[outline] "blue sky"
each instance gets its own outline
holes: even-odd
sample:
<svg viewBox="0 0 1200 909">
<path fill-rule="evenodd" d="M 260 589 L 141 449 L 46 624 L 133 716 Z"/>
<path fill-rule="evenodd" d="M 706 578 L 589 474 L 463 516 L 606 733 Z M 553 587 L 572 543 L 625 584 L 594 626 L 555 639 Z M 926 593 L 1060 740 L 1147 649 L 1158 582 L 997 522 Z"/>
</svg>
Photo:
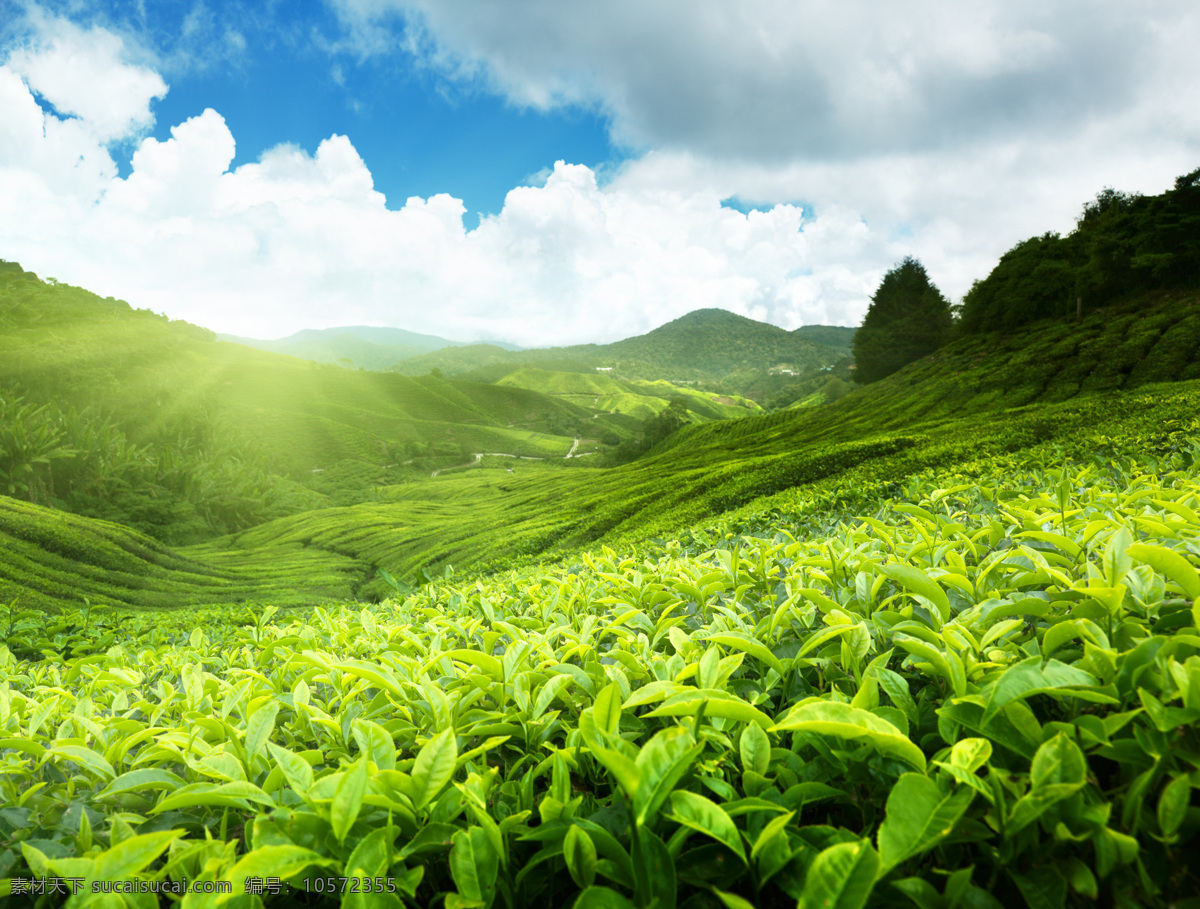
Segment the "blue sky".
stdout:
<svg viewBox="0 0 1200 909">
<path fill-rule="evenodd" d="M 167 140 L 170 127 L 211 107 L 221 112 L 238 142 L 233 166 L 256 160 L 268 149 L 285 142 L 312 150 L 333 132 L 349 136 L 372 171 L 376 189 L 388 196 L 389 206 L 399 208 L 408 197 L 449 193 L 463 200 L 475 226 L 481 213 L 499 213 L 508 190 L 547 170 L 558 158 L 602 170 L 623 159 L 610 140 L 606 117 L 594 105 L 543 111 L 515 106 L 502 97 L 470 85 L 453 85 L 418 66 L 410 54 L 361 56 L 352 50 L 331 50 L 346 32 L 331 8 L 319 3 L 277 4 L 278 14 L 264 19 L 243 15 L 241 3 L 209 2 L 204 17 L 238 31 L 250 48 L 231 63 L 183 62 L 176 75 L 166 74 L 172 89 L 156 106 L 154 137 Z M 196 7 L 190 3 L 147 3 L 144 29 L 168 46 Z M 97 22 L 119 22 L 123 4 L 94 4 Z M 117 161 L 123 176 L 129 175 L 129 161 Z"/>
<path fill-rule="evenodd" d="M 607 119 L 594 105 L 542 111 L 515 106 L 500 96 L 466 85 L 451 85 L 415 64 L 411 54 L 363 57 L 351 49 L 335 49 L 345 30 L 332 8 L 320 3 L 277 4 L 273 14 L 246 14 L 244 4 L 217 0 L 205 3 L 153 2 L 136 7 L 128 3 L 45 3 L 40 6 L 78 22 L 110 27 L 164 52 L 165 73 L 171 91 L 155 104 L 156 121 L 148 134 L 166 141 L 172 126 L 213 107 L 223 115 L 238 142 L 233 167 L 257 160 L 266 150 L 285 142 L 312 150 L 333 132 L 351 136 L 374 176 L 375 186 L 397 208 L 409 197 L 447 192 L 463 200 L 477 225 L 479 213 L 498 213 L 508 190 L 544 172 L 559 158 L 602 170 L 622 161 L 622 153 L 610 140 Z M 221 39 L 226 29 L 237 33 L 248 45 L 231 60 Z M 126 178 L 132 168 L 128 157 L 116 157 L 119 174 Z M 184 35 L 190 18 L 199 22 L 195 38 Z"/>
<path fill-rule="evenodd" d="M 341 324 L 391 325 L 461 339 L 503 339 L 526 345 L 606 341 L 643 332 L 698 307 L 718 306 L 791 329 L 802 324 L 857 324 L 884 272 L 907 255 L 918 257 L 944 292 L 956 300 L 1016 242 L 1047 230 L 1069 231 L 1082 204 L 1104 186 L 1151 194 L 1200 163 L 1200 8 L 1189 0 L 1147 0 L 1143 3 L 911 0 L 820 3 L 803 0 L 613 0 L 567 3 L 538 0 L 309 0 L 305 2 L 0 0 L 0 259 L 222 331 L 264 337 Z"/>
</svg>

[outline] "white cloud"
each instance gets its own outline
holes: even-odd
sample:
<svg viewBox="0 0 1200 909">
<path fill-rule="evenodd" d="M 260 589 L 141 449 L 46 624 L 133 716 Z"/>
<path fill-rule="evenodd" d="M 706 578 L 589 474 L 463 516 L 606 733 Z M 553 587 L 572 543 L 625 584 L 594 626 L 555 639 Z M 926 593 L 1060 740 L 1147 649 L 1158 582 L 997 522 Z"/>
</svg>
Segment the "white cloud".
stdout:
<svg viewBox="0 0 1200 909">
<path fill-rule="evenodd" d="M 1015 242 L 1048 229 L 1069 230 L 1083 202 L 1104 186 L 1155 193 L 1200 163 L 1200 7 L 1191 0 L 1150 0 L 1136 4 L 1082 0 L 982 0 L 978 2 L 842 0 L 836 4 L 790 0 L 656 0 L 616 0 L 603 4 L 559 4 L 528 0 L 486 5 L 457 0 L 329 0 L 366 54 L 403 50 L 445 79 L 499 93 L 514 104 L 542 109 L 594 104 L 610 119 L 614 138 L 638 151 L 612 185 L 625 191 L 711 192 L 769 206 L 783 199 L 813 204 L 818 220 L 803 233 L 830 236 L 830 213 L 848 211 L 864 221 L 868 239 L 839 251 L 838 266 L 870 283 L 904 253 L 919 256 L 948 293 L 958 297 Z M 843 293 L 821 298 L 844 321 L 856 319 L 863 301 Z"/>
<path fill-rule="evenodd" d="M 75 117 L 98 142 L 107 143 L 147 129 L 154 122 L 150 107 L 153 100 L 165 96 L 168 88 L 158 73 L 146 67 L 127 62 L 124 41 L 118 36 L 98 26 L 86 31 L 65 19 L 46 16 L 35 9 L 32 14 L 37 28 L 35 40 L 11 53 L 6 62 L 7 69 L 23 78 L 30 88 L 47 101 L 61 114 Z"/>
<path fill-rule="evenodd" d="M 620 136 L 654 147 L 599 182 L 589 168 L 560 162 L 509 192 L 502 210 L 467 231 L 463 202 L 444 193 L 389 208 L 349 137 L 332 135 L 312 151 L 283 144 L 232 170 L 236 137 L 213 109 L 172 127 L 169 140 L 142 139 L 122 179 L 107 148 L 115 140 L 135 139 L 151 122 L 151 101 L 166 89 L 154 71 L 128 61 L 128 48 L 102 28 L 86 32 L 47 18 L 43 34 L 0 66 L 0 255 L 45 274 L 224 331 L 269 337 L 306 327 L 384 323 L 464 339 L 490 336 L 528 345 L 614 339 L 645 331 L 697 307 L 718 306 L 791 328 L 804 323 L 856 324 L 883 272 L 908 253 L 920 257 L 943 290 L 957 298 L 1015 241 L 1050 228 L 1068 230 L 1081 203 L 1104 184 L 1155 193 L 1195 165 L 1200 143 L 1193 16 L 1166 21 L 1173 4 L 1147 4 L 1147 22 L 1128 20 L 1121 5 L 1106 5 L 1072 31 L 1058 8 L 1024 7 L 1017 17 L 998 5 L 907 4 L 908 22 L 881 5 L 839 4 L 801 20 L 790 3 L 584 6 L 531 5 L 514 1 L 499 15 L 490 4 L 456 20 L 441 4 L 410 20 L 404 39 L 432 68 L 484 80 L 516 102 L 540 106 L 594 102 L 609 112 Z M 398 40 L 374 0 L 345 0 L 344 7 L 374 43 Z M 99 100 L 78 86 L 84 72 L 120 91 Z M 720 206 L 731 195 L 763 207 L 746 215 Z M 1114 51 L 1117 27 L 1126 28 L 1127 55 Z M 60 62 L 74 77 L 49 76 Z M 31 88 L 59 111 L 43 110 Z M 925 28 L 936 11 L 944 28 Z M 1090 41 L 1099 63 L 1080 50 Z"/>
<path fill-rule="evenodd" d="M 982 0 L 978 2 L 842 0 L 836 4 L 790 0 L 656 0 L 616 0 L 602 4 L 568 4 L 529 0 L 484 4 L 463 0 L 328 0 L 369 53 L 403 48 L 449 78 L 476 80 L 519 104 L 542 108 L 593 102 L 612 114 L 616 136 L 637 146 L 759 162 L 901 153 L 944 147 L 967 148 L 1012 137 L 1047 137 L 1146 103 L 1159 108 L 1185 93 L 1177 78 L 1188 73 L 1195 88 L 1196 63 L 1169 51 L 1200 42 L 1200 14 L 1192 0 L 1150 0 L 1136 4 L 1082 0 Z M 1176 91 L 1162 98 L 1149 91 L 1164 73 L 1176 82 Z M 1200 122 L 1200 111 L 1187 116 L 1193 126 Z M 391 27 L 391 44 L 379 37 Z"/>
<path fill-rule="evenodd" d="M 11 140 L 0 153 L 0 254 L 33 270 L 222 330 L 269 336 L 309 327 L 365 322 L 391 324 L 457 337 L 507 338 L 527 345 L 615 339 L 650 329 L 697 307 L 719 306 L 786 325 L 847 318 L 839 302 L 863 300 L 875 275 L 847 269 L 844 261 L 879 243 L 852 213 L 833 211 L 802 227 L 802 209 L 787 204 L 745 215 L 722 207 L 713 186 L 640 184 L 636 170 L 602 188 L 590 168 L 558 162 L 537 185 L 513 188 L 501 212 L 467 232 L 463 202 L 442 193 L 390 210 L 349 138 L 333 135 L 311 152 L 287 144 L 272 148 L 257 161 L 231 169 L 236 141 L 220 113 L 210 110 L 172 127 L 165 142 L 148 137 L 136 145 L 128 177 L 121 178 L 100 138 L 128 138 L 147 125 L 146 115 L 111 118 L 104 130 L 89 129 L 90 120 L 61 117 L 41 107 L 24 79 L 8 67 L 0 69 L 0 127 Z M 96 38 L 117 73 L 130 69 L 111 35 Z M 47 64 L 35 52 L 22 51 L 21 72 L 43 72 Z M 43 55 L 57 60 L 62 45 L 46 40 Z"/>
</svg>

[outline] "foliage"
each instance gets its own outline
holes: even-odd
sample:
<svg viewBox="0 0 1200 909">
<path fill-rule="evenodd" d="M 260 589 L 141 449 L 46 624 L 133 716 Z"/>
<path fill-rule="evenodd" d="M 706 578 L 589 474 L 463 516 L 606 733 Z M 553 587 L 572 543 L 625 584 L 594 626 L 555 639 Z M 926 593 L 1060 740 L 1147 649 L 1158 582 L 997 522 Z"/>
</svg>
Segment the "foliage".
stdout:
<svg viewBox="0 0 1200 909">
<path fill-rule="evenodd" d="M 1074 465 L 1049 446 L 910 478 L 900 495 L 880 497 L 859 514 L 763 513 L 758 524 L 620 553 L 601 549 L 555 571 L 535 568 L 475 581 L 440 580 L 377 608 L 342 607 L 286 618 L 273 609 L 183 614 L 170 626 L 143 616 L 69 612 L 38 624 L 10 611 L 0 690 L 0 867 L 12 906 L 36 902 L 22 891 L 33 876 L 125 881 L 228 882 L 228 895 L 190 893 L 184 906 L 269 904 L 507 906 L 1061 906 L 1096 899 L 1107 905 L 1167 905 L 1195 894 L 1200 880 L 1190 863 L 1200 825 L 1193 797 L 1200 714 L 1200 488 L 1194 431 L 1163 440 L 1151 460 L 1141 438 Z M 102 905 L 101 895 L 80 894 L 72 905 Z"/>
<path fill-rule="evenodd" d="M 0 493 L 48 503 L 52 489 L 51 466 L 54 460 L 73 457 L 76 452 L 63 444 L 64 432 L 49 413 L 46 405 L 38 407 L 18 397 L 8 397 L 0 394 Z"/>
<path fill-rule="evenodd" d="M 153 444 L 134 445 L 115 423 L 92 408 L 61 410 L 54 401 L 38 406 L 17 397 L 0 397 L 0 492 L 41 504 L 59 506 L 83 515 L 117 521 L 170 543 L 185 543 L 241 529 L 300 510 L 308 500 L 283 479 L 269 474 L 260 460 L 231 434 L 198 418 L 170 432 L 165 427 Z"/>
<path fill-rule="evenodd" d="M 986 279 L 977 282 L 963 299 L 961 326 L 967 332 L 1010 330 L 1041 319 L 1070 317 L 1156 290 L 1200 288 L 1200 176 L 1199 169 L 1177 179 L 1173 188 L 1157 196 L 1130 195 L 1107 188 L 1083 208 L 1075 230 L 1064 238 L 1053 232 L 1021 242 L 1007 252 Z"/>
<path fill-rule="evenodd" d="M 934 352 L 948 340 L 952 322 L 949 303 L 929 278 L 923 266 L 911 257 L 907 257 L 885 275 L 854 338 L 853 345 L 857 381 L 865 384 L 884 378 L 910 363 Z"/>
</svg>

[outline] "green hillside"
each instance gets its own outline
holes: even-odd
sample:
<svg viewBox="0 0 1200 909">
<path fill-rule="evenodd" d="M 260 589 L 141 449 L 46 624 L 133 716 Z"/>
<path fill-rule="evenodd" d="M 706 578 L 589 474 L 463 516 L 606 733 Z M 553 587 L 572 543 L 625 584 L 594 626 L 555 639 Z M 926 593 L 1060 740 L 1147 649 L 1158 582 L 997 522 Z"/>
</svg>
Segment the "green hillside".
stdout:
<svg viewBox="0 0 1200 909">
<path fill-rule="evenodd" d="M 843 356 L 853 329 L 813 326 L 792 332 L 719 309 L 695 310 L 646 334 L 607 344 L 587 344 L 553 348 L 510 351 L 486 345 L 441 350 L 400 362 L 393 368 L 406 375 L 420 375 L 436 368 L 449 375 L 502 364 L 539 366 L 546 369 L 589 372 L 598 367 L 613 368 L 617 377 L 629 379 L 717 380 L 741 368 L 764 372 L 775 366 L 788 366 L 800 371 L 831 364 Z M 821 336 L 840 343 L 836 350 L 813 339 L 813 331 L 827 329 Z"/>
<path fill-rule="evenodd" d="M 0 895 L 21 900 L 23 882 L 42 874 L 99 881 L 122 875 L 170 886 L 227 887 L 235 905 L 252 905 L 271 876 L 289 904 L 347 881 L 394 886 L 410 905 L 566 906 L 1029 906 L 1192 906 L 1200 879 L 1191 863 L 1200 820 L 1191 804 L 1200 724 L 1200 517 L 1195 382 L 1172 390 L 1085 399 L 1068 434 L 1039 444 L 1016 428 L 999 454 L 956 461 L 951 425 L 923 444 L 946 463 L 897 476 L 850 469 L 836 485 L 797 487 L 705 527 L 634 547 L 569 553 L 562 567 L 527 566 L 492 577 L 444 577 L 374 608 L 353 604 L 277 615 L 275 609 L 175 611 L 169 624 L 158 614 L 71 610 L 55 617 L 11 609 L 1 654 L 6 781 Z M 1042 406 L 1057 427 L 1071 412 L 1062 404 Z"/>
<path fill-rule="evenodd" d="M 900 484 L 914 472 L 1056 441 L 1078 456 L 1115 438 L 1170 432 L 1195 426 L 1200 382 L 1149 384 L 1142 390 L 1105 392 L 1070 378 L 1107 370 L 1094 334 L 1113 324 L 1114 312 L 1074 325 L 1080 335 L 1073 348 L 1043 325 L 1007 339 L 966 339 L 930 358 L 827 406 L 686 427 L 637 462 L 613 469 L 546 473 L 516 462 L 511 474 L 500 467 L 380 490 L 379 502 L 337 511 L 315 511 L 268 523 L 231 539 L 228 545 L 257 547 L 297 541 L 361 559 L 399 575 L 413 576 L 418 568 L 503 566 L 535 555 L 555 557 L 583 544 L 644 540 L 669 534 L 794 488 L 838 489 L 851 498 L 857 485 Z M 1162 325 L 1138 378 L 1163 380 L 1149 368 L 1173 351 L 1187 363 L 1197 350 L 1184 336 L 1198 312 L 1195 297 L 1160 300 Z M 1024 375 L 1024 358 L 1002 371 L 963 365 L 986 349 L 1002 364 L 1005 351 L 1032 351 L 1031 358 L 1055 364 L 1057 380 L 1040 384 L 1035 395 L 1016 384 L 1011 395 L 997 393 L 996 385 Z M 963 385 L 965 375 L 980 384 Z M 386 592 L 378 581 L 371 590 Z"/>
<path fill-rule="evenodd" d="M 521 367 L 505 374 L 493 383 L 499 386 L 524 388 L 595 411 L 596 418 L 609 413 L 622 414 L 644 420 L 666 409 L 672 398 L 684 398 L 690 413 L 703 420 L 736 418 L 760 411 L 759 407 L 751 401 L 701 391 L 662 380 L 625 381 L 612 378 L 605 373 L 559 372 L 529 367 Z"/>
<path fill-rule="evenodd" d="M 25 881 L 40 876 L 230 887 L 230 905 L 259 906 L 256 879 L 279 879 L 279 904 L 400 905 L 635 907 L 973 907 L 1193 906 L 1200 879 L 1188 860 L 1200 836 L 1194 777 L 1200 762 L 1200 295 L 1193 291 L 1140 297 L 1076 321 L 1044 321 L 1001 334 L 961 337 L 929 357 L 828 404 L 682 426 L 632 463 L 607 468 L 562 455 L 567 436 L 541 432 L 556 420 L 593 419 L 598 401 L 681 388 L 562 370 L 495 371 L 488 383 L 345 371 L 261 353 L 208 357 L 200 330 L 108 305 L 87 331 L 0 309 L 31 343 L 6 348 L 53 390 L 111 375 L 112 418 L 88 445 L 163 467 L 160 426 L 202 425 L 173 456 L 181 477 L 210 479 L 194 504 L 291 495 L 293 512 L 190 546 L 169 546 L 129 528 L 0 496 L 1 672 L 0 897 L 23 899 Z M 50 397 L 5 399 L 3 479 L 33 496 L 58 496 L 68 475 L 45 471 L 80 459 L 54 448 L 93 422 Z M 527 446 L 429 477 L 458 432 L 481 444 L 502 431 Z M 230 450 L 240 458 L 227 472 L 265 484 L 257 493 L 210 473 Z M 42 440 L 45 457 L 16 470 L 12 444 Z M 325 895 L 342 880 L 396 888 L 394 893 Z M 370 488 L 370 502 L 325 508 L 341 487 Z M 123 347 L 128 373 L 97 353 L 96 337 Z M 424 444 L 435 452 L 388 466 L 399 445 Z M 275 457 L 295 478 L 254 471 Z M 139 345 L 117 326 L 132 318 L 144 332 Z M 212 381 L 187 396 L 204 367 Z"/>
<path fill-rule="evenodd" d="M 440 463 L 456 463 L 468 452 L 507 452 L 548 457 L 563 457 L 581 432 L 594 428 L 593 411 L 525 389 L 340 369 L 214 340 L 211 332 L 75 288 L 45 283 L 8 262 L 0 272 L 0 419 L 5 461 L 0 462 L 0 492 L 126 523 L 175 543 L 202 538 L 317 505 L 362 499 L 373 486 L 427 473 Z"/>
</svg>

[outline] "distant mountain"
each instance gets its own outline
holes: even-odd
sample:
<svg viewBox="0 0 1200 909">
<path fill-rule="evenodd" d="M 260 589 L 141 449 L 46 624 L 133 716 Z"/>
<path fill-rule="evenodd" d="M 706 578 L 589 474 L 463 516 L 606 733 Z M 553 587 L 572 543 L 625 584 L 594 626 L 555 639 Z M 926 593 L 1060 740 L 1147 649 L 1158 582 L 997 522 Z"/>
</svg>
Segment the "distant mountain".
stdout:
<svg viewBox="0 0 1200 909">
<path fill-rule="evenodd" d="M 616 367 L 626 378 L 715 379 L 740 370 L 766 371 L 776 367 L 799 371 L 829 365 L 846 355 L 853 330 L 832 326 L 809 326 L 792 332 L 718 308 L 696 310 L 642 335 L 611 343 L 506 351 L 487 344 L 434 351 L 396 364 L 395 370 L 410 375 L 421 375 L 436 367 L 449 375 L 505 364 L 530 365 L 559 370 L 590 370 Z M 826 336 L 834 345 L 816 340 Z"/>
<path fill-rule="evenodd" d="M 774 367 L 802 368 L 830 364 L 838 357 L 822 344 L 778 327 L 720 309 L 712 308 L 693 311 L 648 333 L 603 346 L 604 356 L 624 360 L 634 360 L 672 370 L 697 370 L 712 376 L 722 376 L 740 369 L 768 370 Z"/>
<path fill-rule="evenodd" d="M 326 329 L 306 329 L 282 339 L 266 340 L 219 334 L 218 339 L 246 345 L 261 350 L 285 354 L 316 362 L 345 365 L 373 370 L 385 370 L 400 361 L 441 349 L 465 346 L 469 343 L 390 327 L 360 326 L 345 326 Z M 516 346 L 500 343 L 501 349 L 516 350 Z"/>
<path fill-rule="evenodd" d="M 815 325 L 806 325 L 793 330 L 792 334 L 837 350 L 849 356 L 857 328 L 852 327 Z"/>
</svg>

